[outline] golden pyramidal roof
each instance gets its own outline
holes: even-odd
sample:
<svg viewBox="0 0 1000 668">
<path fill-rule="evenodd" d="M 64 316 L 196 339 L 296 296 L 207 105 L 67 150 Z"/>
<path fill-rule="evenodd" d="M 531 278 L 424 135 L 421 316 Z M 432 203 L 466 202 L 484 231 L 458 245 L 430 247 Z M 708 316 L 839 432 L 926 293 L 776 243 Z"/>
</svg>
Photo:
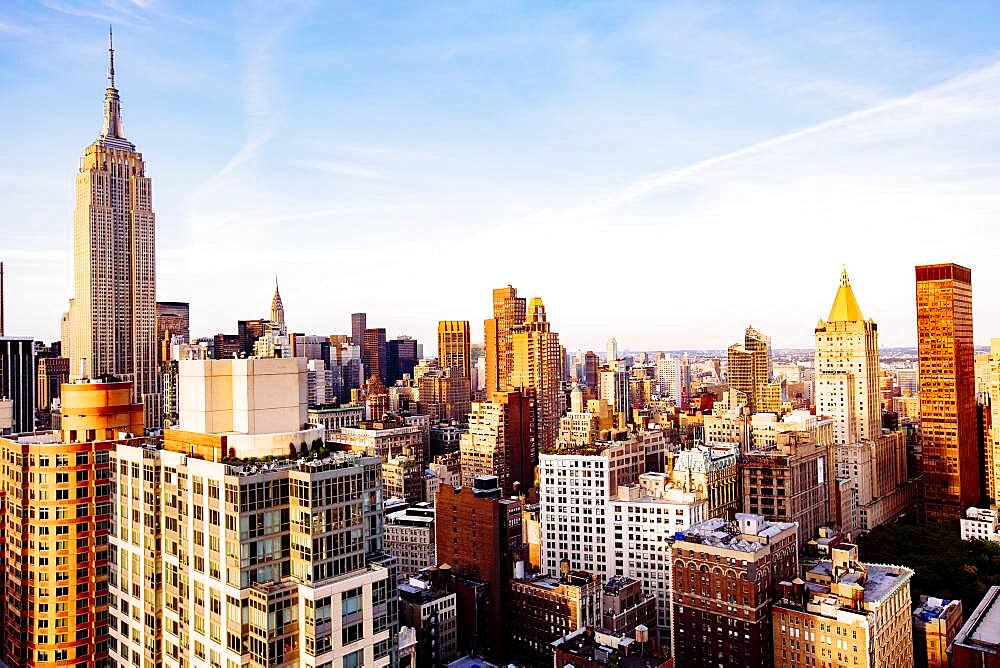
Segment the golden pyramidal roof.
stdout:
<svg viewBox="0 0 1000 668">
<path fill-rule="evenodd" d="M 855 322 L 864 320 L 861 310 L 852 290 L 845 266 L 842 270 L 840 285 L 826 322 Z"/>
</svg>

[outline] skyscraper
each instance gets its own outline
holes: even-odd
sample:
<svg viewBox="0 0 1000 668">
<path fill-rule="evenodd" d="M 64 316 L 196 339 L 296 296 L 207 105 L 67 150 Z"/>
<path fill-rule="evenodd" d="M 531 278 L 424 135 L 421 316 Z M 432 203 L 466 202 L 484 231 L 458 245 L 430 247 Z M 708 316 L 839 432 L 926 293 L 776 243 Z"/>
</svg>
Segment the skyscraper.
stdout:
<svg viewBox="0 0 1000 668">
<path fill-rule="evenodd" d="M 143 403 L 147 427 L 158 427 L 162 415 L 157 364 L 155 232 L 151 179 L 146 176 L 142 154 L 125 138 L 118 90 L 115 86 L 114 54 L 109 35 L 109 84 L 106 90 L 103 128 L 98 138 L 85 149 L 76 180 L 76 208 L 74 218 L 74 296 L 71 307 L 70 371 L 73 379 L 88 376 L 94 378 L 109 374 L 132 384 L 134 401 Z"/>
<path fill-rule="evenodd" d="M 534 485 L 534 467 L 537 462 L 537 453 L 534 430 L 534 397 L 531 391 L 513 390 L 494 394 L 491 401 L 472 403 L 469 419 L 469 430 L 461 436 L 460 448 L 462 483 L 470 486 L 476 477 L 485 475 L 496 476 L 504 494 L 514 494 L 514 483 L 518 484 L 520 490 L 525 491 Z"/>
<path fill-rule="evenodd" d="M 471 355 L 470 327 L 468 321 L 448 320 L 441 320 L 438 326 L 438 363 L 443 368 L 453 368 L 461 375 L 470 380 L 471 388 L 471 370 L 472 366 Z"/>
<path fill-rule="evenodd" d="M 29 338 L 0 336 L 0 400 L 6 399 L 13 402 L 13 423 L 11 427 L 11 433 L 27 432 L 34 428 L 34 416 L 36 405 L 36 367 L 33 340 Z M 0 424 L 0 434 L 4 427 Z"/>
<path fill-rule="evenodd" d="M 881 411 L 878 390 L 879 365 L 878 332 L 876 323 L 871 319 L 865 320 L 855 297 L 845 268 L 842 273 L 837 293 L 826 322 L 820 320 L 815 328 L 816 414 L 834 418 L 834 438 L 836 444 L 847 444 L 874 439 L 881 434 Z"/>
<path fill-rule="evenodd" d="M 513 358 L 510 386 L 514 388 L 529 389 L 535 391 L 537 412 L 536 425 L 536 434 L 539 451 L 546 450 L 555 446 L 559 422 L 564 410 L 565 398 L 562 385 L 563 377 L 558 334 L 551 331 L 551 326 L 546 317 L 545 308 L 541 298 L 532 297 L 524 323 L 513 328 L 511 334 Z"/>
<path fill-rule="evenodd" d="M 404 375 L 412 375 L 417 362 L 417 340 L 407 336 L 401 336 L 387 342 L 388 362 L 388 381 L 390 385 L 402 379 Z"/>
<path fill-rule="evenodd" d="M 976 444 L 976 402 L 975 398 L 971 270 L 954 263 L 916 266 L 916 296 L 920 410 L 925 519 L 929 522 L 945 522 L 959 519 L 963 509 L 980 501 L 980 488 Z"/>
<path fill-rule="evenodd" d="M 386 340 L 386 332 L 384 328 L 364 329 L 362 351 L 362 360 L 366 380 L 375 375 L 385 386 L 388 376 L 388 352 Z"/>
<path fill-rule="evenodd" d="M 770 339 L 751 326 L 746 329 L 744 342 L 731 345 L 728 351 L 729 367 L 729 391 L 737 390 L 746 396 L 746 401 L 752 412 L 756 412 L 763 408 L 763 395 L 769 382 L 770 372 Z"/>
<path fill-rule="evenodd" d="M 493 318 L 484 322 L 486 370 L 485 391 L 487 397 L 492 396 L 494 392 L 501 391 L 509 388 L 510 375 L 513 368 L 512 328 L 523 323 L 526 315 L 526 299 L 518 297 L 516 289 L 509 285 L 506 288 L 493 289 Z"/>
<path fill-rule="evenodd" d="M 364 338 L 364 333 L 366 329 L 366 313 L 351 313 L 351 328 L 352 343 L 355 345 L 362 346 Z"/>
<path fill-rule="evenodd" d="M 606 362 L 610 367 L 618 358 L 619 353 L 617 341 L 613 336 L 606 341 Z"/>
</svg>

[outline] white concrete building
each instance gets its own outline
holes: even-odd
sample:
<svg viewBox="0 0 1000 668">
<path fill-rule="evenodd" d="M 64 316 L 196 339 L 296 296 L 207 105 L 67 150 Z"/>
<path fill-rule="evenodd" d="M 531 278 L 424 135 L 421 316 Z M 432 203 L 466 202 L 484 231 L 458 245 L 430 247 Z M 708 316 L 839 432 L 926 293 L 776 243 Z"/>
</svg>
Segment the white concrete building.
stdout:
<svg viewBox="0 0 1000 668">
<path fill-rule="evenodd" d="M 645 470 L 645 450 L 641 440 L 631 439 L 626 441 L 602 442 L 589 446 L 563 450 L 557 453 L 542 453 L 539 458 L 541 551 L 540 564 L 543 572 L 556 577 L 559 573 L 559 562 L 565 557 L 576 567 L 608 578 L 614 573 L 609 515 L 611 498 L 616 495 L 619 485 L 632 484 Z"/>
<path fill-rule="evenodd" d="M 1000 519 L 996 508 L 984 509 L 985 508 L 968 507 L 960 521 L 960 534 L 962 540 L 979 540 L 995 542 L 1000 542 Z"/>
<path fill-rule="evenodd" d="M 306 362 L 301 358 L 179 360 L 177 431 L 199 434 L 224 435 L 228 456 L 245 457 L 286 456 L 290 455 L 290 444 L 300 449 L 302 444 L 311 445 L 315 440 L 323 438 L 323 428 L 307 425 L 307 385 Z"/>
<path fill-rule="evenodd" d="M 614 565 L 614 574 L 635 578 L 642 583 L 644 594 L 654 596 L 657 604 L 657 633 L 661 643 L 670 643 L 670 577 L 671 549 L 676 533 L 708 519 L 708 501 L 705 496 L 687 492 L 673 485 L 667 475 L 653 472 L 640 475 L 637 484 L 620 486 L 616 496 L 610 501 Z"/>
<path fill-rule="evenodd" d="M 681 406 L 682 392 L 683 392 L 680 360 L 673 356 L 658 352 L 655 363 L 656 378 L 660 397 L 672 401 L 675 406 Z"/>
</svg>

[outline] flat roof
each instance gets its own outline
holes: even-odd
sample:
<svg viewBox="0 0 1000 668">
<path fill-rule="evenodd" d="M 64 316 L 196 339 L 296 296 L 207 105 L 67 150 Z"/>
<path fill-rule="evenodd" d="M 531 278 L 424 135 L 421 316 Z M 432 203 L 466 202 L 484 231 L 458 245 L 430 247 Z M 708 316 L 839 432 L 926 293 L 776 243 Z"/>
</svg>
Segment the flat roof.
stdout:
<svg viewBox="0 0 1000 668">
<path fill-rule="evenodd" d="M 956 636 L 953 644 L 969 648 L 981 652 L 995 654 L 1000 650 L 1000 606 L 997 601 L 1000 597 L 1000 586 L 992 586 L 973 612 Z"/>
</svg>

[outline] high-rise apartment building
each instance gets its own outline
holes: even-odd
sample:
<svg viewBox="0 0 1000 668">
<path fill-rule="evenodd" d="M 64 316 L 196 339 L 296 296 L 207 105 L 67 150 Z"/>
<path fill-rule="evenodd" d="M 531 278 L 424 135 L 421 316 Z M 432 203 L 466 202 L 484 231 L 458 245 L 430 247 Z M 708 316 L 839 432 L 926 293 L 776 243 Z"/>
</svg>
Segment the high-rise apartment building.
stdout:
<svg viewBox="0 0 1000 668">
<path fill-rule="evenodd" d="M 971 271 L 955 263 L 916 266 L 916 291 L 921 443 L 924 498 L 923 511 L 926 520 L 932 522 L 957 521 L 966 507 L 976 504 L 980 498 L 979 464 L 976 448 L 976 399 L 974 393 L 974 364 Z"/>
<path fill-rule="evenodd" d="M 106 90 L 103 127 L 97 139 L 85 149 L 76 180 L 76 205 L 73 230 L 74 264 L 74 291 L 70 317 L 72 332 L 69 350 L 71 379 L 96 378 L 109 374 L 132 384 L 134 401 L 143 403 L 147 427 L 159 427 L 162 415 L 157 361 L 155 230 L 151 179 L 145 175 L 143 155 L 125 138 L 118 90 L 115 86 L 114 54 L 109 36 L 109 84 Z"/>
<path fill-rule="evenodd" d="M 743 343 L 733 344 L 728 351 L 728 380 L 730 393 L 736 390 L 746 397 L 746 401 L 752 412 L 760 411 L 770 378 L 770 338 L 750 326 L 746 329 Z"/>
<path fill-rule="evenodd" d="M 472 369 L 470 329 L 468 321 L 444 320 L 439 322 L 438 329 L 438 363 L 441 368 L 453 368 L 461 375 L 469 379 L 471 389 L 471 373 Z"/>
<path fill-rule="evenodd" d="M 534 430 L 534 397 L 531 391 L 512 390 L 508 392 L 496 392 L 490 402 L 473 402 L 469 418 L 468 431 L 461 435 L 460 448 L 462 483 L 468 487 L 476 477 L 487 475 L 497 477 L 501 488 L 508 495 L 514 493 L 516 487 L 523 492 L 534 486 L 534 467 L 537 460 L 537 452 Z"/>
<path fill-rule="evenodd" d="M 471 410 L 471 394 L 469 380 L 454 368 L 440 368 L 435 362 L 424 360 L 414 368 L 415 399 L 421 412 L 429 416 L 436 421 L 463 421 Z"/>
<path fill-rule="evenodd" d="M 61 431 L 31 432 L 0 439 L 3 464 L 5 602 L 3 660 L 9 666 L 74 666 L 90 668 L 106 665 L 108 654 L 108 570 L 113 559 L 107 547 L 113 503 L 109 455 L 119 443 L 139 444 L 142 440 L 127 438 L 131 434 L 143 434 L 144 424 L 141 404 L 133 404 L 130 383 L 83 382 L 63 385 Z"/>
<path fill-rule="evenodd" d="M 379 459 L 359 453 L 337 453 L 320 459 L 300 446 L 322 440 L 322 428 L 302 427 L 305 420 L 304 358 L 267 359 L 181 361 L 180 428 L 165 431 L 162 448 L 115 447 L 112 468 L 117 495 L 114 503 L 110 587 L 111 656 L 118 665 L 153 667 L 289 666 L 360 665 L 385 667 L 394 664 L 396 625 L 396 581 L 393 559 L 383 553 L 383 502 Z"/>
<path fill-rule="evenodd" d="M 530 302 L 524 323 L 513 328 L 511 335 L 513 358 L 513 365 L 510 377 L 510 387 L 534 391 L 536 404 L 536 435 L 539 451 L 555 447 L 559 421 L 565 409 L 565 398 L 563 390 L 563 373 L 558 334 L 552 331 L 541 298 L 533 297 Z"/>
<path fill-rule="evenodd" d="M 832 549 L 832 560 L 821 562 L 806 573 L 806 581 L 787 579 L 779 583 L 773 610 L 774 668 L 795 668 L 822 665 L 873 668 L 914 665 L 911 623 L 910 581 L 914 571 L 903 567 L 860 563 L 856 545 L 844 543 Z"/>
<path fill-rule="evenodd" d="M 881 413 L 878 384 L 879 369 L 878 329 L 873 319 L 865 320 L 853 292 L 845 268 L 827 321 L 820 320 L 815 329 L 816 345 L 815 358 L 816 414 L 833 418 L 835 443 L 848 444 L 877 438 L 881 433 Z"/>
<path fill-rule="evenodd" d="M 615 564 L 610 528 L 610 502 L 618 493 L 619 486 L 633 484 L 645 470 L 646 449 L 642 439 L 634 437 L 623 441 L 600 442 L 587 446 L 563 449 L 550 453 L 542 452 L 539 457 L 539 484 L 541 551 L 541 570 L 550 575 L 558 575 L 561 560 L 566 559 L 587 571 L 609 577 L 613 576 Z"/>
<path fill-rule="evenodd" d="M 485 393 L 487 397 L 492 396 L 494 392 L 509 389 L 510 379 L 514 364 L 512 338 L 512 329 L 524 322 L 526 315 L 526 299 L 518 296 L 516 289 L 509 285 L 504 288 L 493 289 L 493 318 L 484 321 L 484 352 L 486 363 Z"/>
<path fill-rule="evenodd" d="M 351 341 L 354 345 L 363 346 L 365 329 L 367 329 L 367 318 L 366 313 L 351 313 Z"/>
<path fill-rule="evenodd" d="M 36 396 L 36 365 L 34 349 L 34 342 L 31 338 L 11 337 L 0 337 L 0 401 L 5 400 L 12 402 L 12 423 L 9 429 L 9 433 L 19 433 L 33 430 L 35 422 Z M 0 434 L 4 433 L 4 427 L 0 424 Z"/>
<path fill-rule="evenodd" d="M 445 487 L 439 491 L 436 501 L 436 545 L 438 564 L 450 566 L 450 573 L 483 583 L 487 592 L 486 598 L 459 596 L 458 607 L 460 644 L 466 648 L 477 647 L 488 656 L 504 656 L 504 612 L 516 561 L 522 549 L 522 506 L 519 500 L 503 497 L 495 477 L 482 477 L 473 481 L 472 487 Z"/>
<path fill-rule="evenodd" d="M 715 518 L 689 528 L 674 544 L 672 550 L 672 595 L 673 643 L 676 666 L 703 667 L 761 668 L 772 665 L 772 641 L 771 608 L 777 583 L 798 577 L 798 539 L 796 525 L 789 523 L 769 522 L 759 515 L 737 513 L 735 522 Z"/>
<path fill-rule="evenodd" d="M 637 484 L 619 486 L 617 495 L 610 502 L 611 538 L 614 542 L 614 570 L 617 576 L 625 576 L 639 580 L 645 595 L 654 597 L 656 602 L 655 627 L 650 627 L 650 633 L 669 654 L 670 640 L 670 580 L 671 546 L 677 533 L 708 519 L 708 502 L 704 494 L 688 492 L 670 483 L 667 474 L 648 472 L 639 476 Z"/>
<path fill-rule="evenodd" d="M 363 336 L 362 361 L 364 367 L 365 379 L 376 377 L 385 385 L 388 373 L 388 352 L 386 338 L 386 332 L 384 328 L 365 329 Z"/>
</svg>

